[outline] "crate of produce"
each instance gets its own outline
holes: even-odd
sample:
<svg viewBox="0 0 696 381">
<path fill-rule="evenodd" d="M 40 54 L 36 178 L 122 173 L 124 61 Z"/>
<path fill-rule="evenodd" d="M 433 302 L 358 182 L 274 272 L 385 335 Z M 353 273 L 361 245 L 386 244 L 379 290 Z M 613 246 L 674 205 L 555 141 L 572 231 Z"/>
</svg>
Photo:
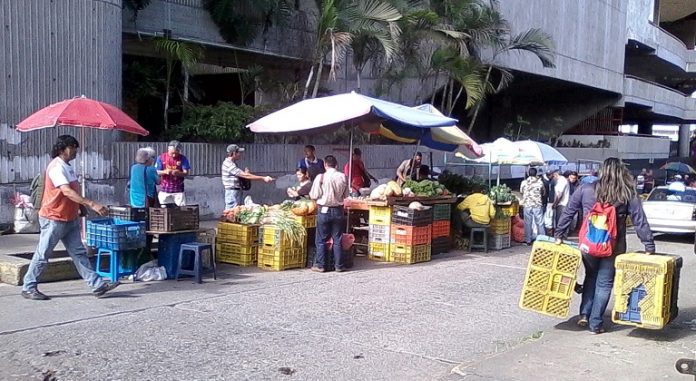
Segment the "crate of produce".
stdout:
<svg viewBox="0 0 696 381">
<path fill-rule="evenodd" d="M 226 243 L 216 243 L 216 260 L 220 262 L 238 265 L 243 267 L 257 265 L 258 245 L 251 246 Z"/>
<path fill-rule="evenodd" d="M 581 262 L 581 254 L 577 247 L 565 244 L 556 245 L 551 238 L 545 238 L 540 235 L 533 244 L 519 304 L 520 308 L 559 318 L 566 318 L 569 314 L 571 298 L 576 281 L 577 271 Z"/>
<path fill-rule="evenodd" d="M 269 246 L 260 246 L 259 248 L 257 260 L 257 266 L 263 270 L 280 271 L 297 268 L 302 268 L 305 266 L 306 258 L 306 249 L 302 248 L 280 249 Z"/>
<path fill-rule="evenodd" d="M 148 216 L 148 212 L 147 208 L 139 208 L 128 206 L 118 206 L 108 205 L 109 213 L 109 217 L 119 220 L 126 221 L 147 221 Z"/>
<path fill-rule="evenodd" d="M 192 205 L 188 206 L 184 206 L 167 208 L 149 208 L 149 226 L 151 231 L 162 232 L 167 232 L 187 230 L 195 230 L 199 228 L 199 205 Z"/>
<path fill-rule="evenodd" d="M 488 246 L 489 250 L 500 250 L 511 247 L 511 234 L 500 235 L 496 235 L 488 234 Z"/>
<path fill-rule="evenodd" d="M 369 229 L 368 240 L 369 242 L 374 243 L 389 244 L 391 239 L 390 233 L 391 233 L 391 225 L 369 225 Z"/>
<path fill-rule="evenodd" d="M 259 230 L 259 243 L 265 247 L 271 247 L 279 249 L 306 248 L 307 242 L 307 238 L 306 231 L 300 242 L 295 241 L 291 239 L 288 233 L 274 225 L 262 225 Z"/>
<path fill-rule="evenodd" d="M 247 225 L 235 223 L 223 222 L 219 222 L 217 226 L 218 231 L 217 235 L 217 239 L 219 242 L 232 243 L 243 245 L 251 246 L 259 243 L 259 225 Z"/>
<path fill-rule="evenodd" d="M 615 323 L 649 329 L 661 329 L 678 315 L 678 309 L 677 305 L 680 271 L 682 266 L 682 258 L 678 256 L 657 254 L 649 255 L 638 253 L 629 253 L 617 256 L 615 264 L 616 271 L 613 291 L 615 303 L 612 312 L 612 319 Z"/>
<path fill-rule="evenodd" d="M 431 245 L 429 244 L 410 246 L 411 245 L 394 244 L 390 244 L 390 258 L 392 262 L 411 264 L 430 261 L 431 259 Z"/>
<path fill-rule="evenodd" d="M 394 206 L 393 209 L 391 223 L 393 225 L 418 226 L 426 226 L 432 224 L 433 218 L 432 208 L 431 207 L 421 210 L 410 209 L 410 208 L 403 206 Z"/>
<path fill-rule="evenodd" d="M 451 247 L 451 241 L 450 237 L 441 237 L 439 238 L 433 238 L 431 245 L 432 249 L 431 250 L 432 255 L 440 254 L 449 252 Z"/>
<path fill-rule="evenodd" d="M 497 234 L 504 235 L 511 234 L 511 218 L 508 217 L 504 218 L 493 218 L 490 223 L 488 230 L 489 230 L 489 234 Z"/>
<path fill-rule="evenodd" d="M 317 215 L 315 214 L 310 214 L 312 215 L 298 216 L 294 216 L 294 219 L 304 227 L 307 229 L 314 228 L 316 228 L 317 219 Z"/>
<path fill-rule="evenodd" d="M 391 261 L 390 252 L 390 244 L 386 243 L 380 243 L 370 242 L 368 245 L 368 259 L 376 261 L 388 262 Z"/>
<path fill-rule="evenodd" d="M 114 250 L 126 250 L 142 248 L 146 246 L 146 223 L 135 221 L 123 221 L 111 218 L 101 218 L 87 221 L 86 237 L 88 246 L 98 248 Z"/>
<path fill-rule="evenodd" d="M 450 220 L 434 220 L 432 224 L 432 238 L 434 239 L 436 238 L 449 237 L 451 233 L 451 224 Z"/>
<path fill-rule="evenodd" d="M 436 204 L 432 206 L 433 216 L 433 221 L 451 220 L 451 204 Z"/>
<path fill-rule="evenodd" d="M 392 225 L 390 232 L 390 243 L 394 244 L 413 245 L 429 244 L 432 237 L 432 228 L 430 225 L 424 226 L 414 226 Z"/>
<path fill-rule="evenodd" d="M 496 209 L 503 215 L 510 218 L 516 215 L 518 215 L 519 211 L 519 203 L 517 202 L 513 202 L 509 204 L 502 204 L 504 205 L 498 204 L 496 205 Z"/>
<path fill-rule="evenodd" d="M 388 226 L 391 224 L 392 212 L 392 207 L 388 206 L 369 206 L 369 217 L 368 221 L 370 225 L 384 225 Z"/>
</svg>

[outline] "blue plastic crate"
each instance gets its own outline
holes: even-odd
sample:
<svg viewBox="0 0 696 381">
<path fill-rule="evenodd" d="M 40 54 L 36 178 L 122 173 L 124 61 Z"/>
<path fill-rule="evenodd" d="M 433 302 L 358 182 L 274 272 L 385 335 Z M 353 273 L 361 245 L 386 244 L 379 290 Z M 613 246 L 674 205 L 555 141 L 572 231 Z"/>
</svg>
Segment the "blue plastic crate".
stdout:
<svg viewBox="0 0 696 381">
<path fill-rule="evenodd" d="M 113 250 L 126 250 L 142 248 L 146 245 L 146 222 L 131 222 L 112 219 L 114 218 L 105 218 L 101 219 L 87 220 L 87 244 L 92 247 Z"/>
</svg>

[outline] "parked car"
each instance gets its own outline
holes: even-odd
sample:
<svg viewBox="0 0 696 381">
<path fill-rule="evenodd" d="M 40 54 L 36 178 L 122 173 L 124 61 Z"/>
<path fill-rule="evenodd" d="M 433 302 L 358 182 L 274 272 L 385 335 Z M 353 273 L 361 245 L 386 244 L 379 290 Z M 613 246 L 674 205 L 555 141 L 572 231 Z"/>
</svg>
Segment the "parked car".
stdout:
<svg viewBox="0 0 696 381">
<path fill-rule="evenodd" d="M 680 183 L 673 183 L 668 186 L 660 186 L 654 189 L 643 203 L 643 207 L 649 224 L 652 231 L 661 233 L 696 234 L 696 189 L 687 187 Z"/>
</svg>

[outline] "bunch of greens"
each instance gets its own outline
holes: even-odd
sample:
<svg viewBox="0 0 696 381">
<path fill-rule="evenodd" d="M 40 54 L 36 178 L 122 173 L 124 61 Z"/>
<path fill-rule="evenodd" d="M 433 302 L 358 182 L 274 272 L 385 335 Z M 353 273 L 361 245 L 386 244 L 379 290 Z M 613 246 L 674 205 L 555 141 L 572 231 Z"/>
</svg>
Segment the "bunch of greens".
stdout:
<svg viewBox="0 0 696 381">
<path fill-rule="evenodd" d="M 507 185 L 503 184 L 502 185 L 498 185 L 491 188 L 487 196 L 496 203 L 507 203 L 511 202 L 516 201 L 516 197 L 512 193 L 512 191 Z"/>
<path fill-rule="evenodd" d="M 406 180 L 402 187 L 402 189 L 410 188 L 411 191 L 418 196 L 423 196 L 430 197 L 444 195 L 449 193 L 446 187 L 436 181 L 427 180 L 423 180 L 418 182 L 411 180 Z"/>
</svg>

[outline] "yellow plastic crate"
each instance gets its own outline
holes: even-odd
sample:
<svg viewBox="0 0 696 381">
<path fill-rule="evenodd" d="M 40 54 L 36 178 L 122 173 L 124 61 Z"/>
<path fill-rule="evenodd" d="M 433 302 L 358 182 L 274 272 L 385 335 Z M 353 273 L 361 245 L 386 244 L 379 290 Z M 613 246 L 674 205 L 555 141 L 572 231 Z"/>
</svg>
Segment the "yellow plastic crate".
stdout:
<svg viewBox="0 0 696 381">
<path fill-rule="evenodd" d="M 254 265 L 257 263 L 258 245 L 248 246 L 226 243 L 216 243 L 216 260 L 219 262 L 227 263 L 245 267 Z"/>
<path fill-rule="evenodd" d="M 431 259 L 431 245 L 429 244 L 410 246 L 408 245 L 392 244 L 390 246 L 390 258 L 392 262 L 411 264 L 430 261 Z"/>
<path fill-rule="evenodd" d="M 493 218 L 490 223 L 488 230 L 489 230 L 489 234 L 500 235 L 506 235 L 511 234 L 511 218 Z"/>
<path fill-rule="evenodd" d="M 294 216 L 294 219 L 307 229 L 316 228 L 317 218 L 317 214 L 312 214 L 314 215 L 298 216 Z"/>
<path fill-rule="evenodd" d="M 640 253 L 628 253 L 617 256 L 615 264 L 616 270 L 613 292 L 615 301 L 612 313 L 612 321 L 619 324 L 651 329 L 661 329 L 677 316 L 678 312 L 677 304 L 679 275 L 682 262 L 681 257 L 666 255 L 648 255 Z"/>
<path fill-rule="evenodd" d="M 260 235 L 260 244 L 263 246 L 272 246 L 279 249 L 302 247 L 306 247 L 307 236 L 305 235 L 302 242 L 296 242 L 291 240 L 285 232 L 274 225 L 262 225 L 259 235 Z"/>
<path fill-rule="evenodd" d="M 519 304 L 520 308 L 559 318 L 564 318 L 568 316 L 572 294 L 576 281 L 577 271 L 581 262 L 581 253 L 577 248 L 564 244 L 560 245 L 550 242 L 537 240 L 533 244 L 521 297 Z"/>
<path fill-rule="evenodd" d="M 223 222 L 219 222 L 217 228 L 218 229 L 217 236 L 217 241 L 250 246 L 259 243 L 259 225 L 246 225 L 234 223 Z"/>
<path fill-rule="evenodd" d="M 387 243 L 371 242 L 368 245 L 368 259 L 376 261 L 388 262 L 391 261 L 390 252 L 390 244 Z"/>
<path fill-rule="evenodd" d="M 266 246 L 262 246 L 259 251 L 258 258 L 258 267 L 264 270 L 280 271 L 297 268 L 301 268 L 305 267 L 307 253 L 305 248 L 296 248 L 279 250 Z"/>
<path fill-rule="evenodd" d="M 369 224 L 372 225 L 387 225 L 387 226 L 391 224 L 392 211 L 392 207 L 388 206 L 383 207 L 379 206 L 369 206 Z"/>
</svg>

